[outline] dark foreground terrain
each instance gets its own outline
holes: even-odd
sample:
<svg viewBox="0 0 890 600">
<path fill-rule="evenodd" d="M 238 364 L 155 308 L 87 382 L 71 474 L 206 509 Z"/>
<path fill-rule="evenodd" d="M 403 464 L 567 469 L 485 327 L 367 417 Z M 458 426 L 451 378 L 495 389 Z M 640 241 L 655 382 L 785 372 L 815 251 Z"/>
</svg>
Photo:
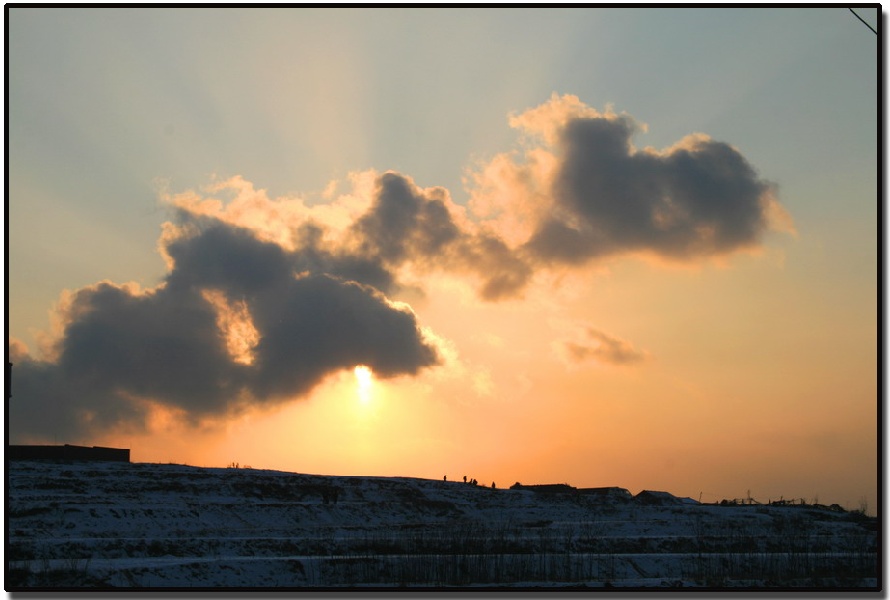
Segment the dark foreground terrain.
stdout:
<svg viewBox="0 0 890 600">
<path fill-rule="evenodd" d="M 631 494 L 622 489 L 578 490 L 562 486 L 499 490 L 463 483 L 404 478 L 318 476 L 249 469 L 215 469 L 156 464 L 18 461 L 9 463 L 8 491 L 6 590 L 91 587 L 160 588 L 451 587 L 709 587 L 873 589 L 879 588 L 878 521 L 857 513 L 808 506 L 706 505 L 665 494 Z"/>
</svg>

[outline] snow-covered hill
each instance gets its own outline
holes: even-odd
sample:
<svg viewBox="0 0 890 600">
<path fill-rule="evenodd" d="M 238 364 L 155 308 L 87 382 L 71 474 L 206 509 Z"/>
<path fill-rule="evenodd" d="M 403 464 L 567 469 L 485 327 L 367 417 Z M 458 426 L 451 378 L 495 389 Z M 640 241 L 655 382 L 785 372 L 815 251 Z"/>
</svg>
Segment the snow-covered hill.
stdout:
<svg viewBox="0 0 890 600">
<path fill-rule="evenodd" d="M 879 583 L 876 519 L 853 513 L 805 507 L 703 505 L 663 493 L 632 496 L 624 490 L 577 490 L 558 485 L 499 490 L 462 483 L 406 478 L 321 476 L 252 469 L 219 469 L 160 464 L 16 461 L 9 463 L 6 590 L 58 587 L 240 588 L 373 587 L 702 586 L 876 588 Z"/>
</svg>

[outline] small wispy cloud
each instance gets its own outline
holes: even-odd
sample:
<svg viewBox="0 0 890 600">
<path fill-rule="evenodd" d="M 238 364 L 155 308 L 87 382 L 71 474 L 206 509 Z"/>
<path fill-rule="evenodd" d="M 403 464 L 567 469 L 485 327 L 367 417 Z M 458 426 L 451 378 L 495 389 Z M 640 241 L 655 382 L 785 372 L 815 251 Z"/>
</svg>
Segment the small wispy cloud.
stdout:
<svg viewBox="0 0 890 600">
<path fill-rule="evenodd" d="M 553 347 L 558 357 L 570 366 L 574 366 L 586 363 L 596 363 L 604 365 L 624 366 L 637 364 L 649 359 L 648 353 L 638 350 L 629 342 L 605 333 L 591 327 L 582 327 L 580 331 L 572 336 L 555 341 Z"/>
</svg>

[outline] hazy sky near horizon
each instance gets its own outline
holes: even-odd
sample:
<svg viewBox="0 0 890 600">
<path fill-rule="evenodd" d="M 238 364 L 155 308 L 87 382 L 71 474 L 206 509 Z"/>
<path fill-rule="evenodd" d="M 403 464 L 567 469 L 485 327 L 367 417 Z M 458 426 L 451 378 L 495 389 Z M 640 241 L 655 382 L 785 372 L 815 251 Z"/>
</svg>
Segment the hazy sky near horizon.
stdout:
<svg viewBox="0 0 890 600">
<path fill-rule="evenodd" d="M 127 446 L 136 461 L 240 464 L 314 473 L 470 477 L 507 487 L 515 481 L 665 490 L 704 499 L 802 497 L 857 507 L 861 497 L 875 504 L 877 489 L 878 38 L 843 8 L 743 9 L 458 9 L 12 8 L 8 15 L 8 334 L 14 367 L 10 441 Z M 858 14 L 877 27 L 878 11 L 859 7 Z"/>
</svg>

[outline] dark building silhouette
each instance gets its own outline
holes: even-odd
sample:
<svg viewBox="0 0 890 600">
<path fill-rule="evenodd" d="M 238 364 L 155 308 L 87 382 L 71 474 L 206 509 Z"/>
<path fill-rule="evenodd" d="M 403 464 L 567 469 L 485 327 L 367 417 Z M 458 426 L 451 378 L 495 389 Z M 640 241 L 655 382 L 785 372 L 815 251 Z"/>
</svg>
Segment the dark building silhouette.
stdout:
<svg viewBox="0 0 890 600">
<path fill-rule="evenodd" d="M 637 494 L 634 498 L 638 503 L 645 505 L 659 505 L 663 506 L 672 505 L 684 504 L 684 500 L 673 495 L 667 492 L 647 490 L 643 490 Z"/>
<path fill-rule="evenodd" d="M 629 502 L 633 500 L 633 495 L 626 489 L 618 487 L 600 487 L 596 488 L 582 488 L 578 490 L 580 494 L 593 497 L 604 500 L 613 501 Z"/>
<path fill-rule="evenodd" d="M 578 489 L 567 484 L 544 484 L 524 485 L 518 482 L 509 489 L 516 490 L 528 490 L 540 493 L 550 494 L 555 493 L 576 493 Z"/>
<path fill-rule="evenodd" d="M 43 460 L 66 461 L 103 461 L 130 462 L 130 450 L 95 446 L 90 447 L 70 445 L 66 444 L 62 446 L 54 445 L 9 445 L 7 449 L 7 456 L 9 460 Z"/>
</svg>

